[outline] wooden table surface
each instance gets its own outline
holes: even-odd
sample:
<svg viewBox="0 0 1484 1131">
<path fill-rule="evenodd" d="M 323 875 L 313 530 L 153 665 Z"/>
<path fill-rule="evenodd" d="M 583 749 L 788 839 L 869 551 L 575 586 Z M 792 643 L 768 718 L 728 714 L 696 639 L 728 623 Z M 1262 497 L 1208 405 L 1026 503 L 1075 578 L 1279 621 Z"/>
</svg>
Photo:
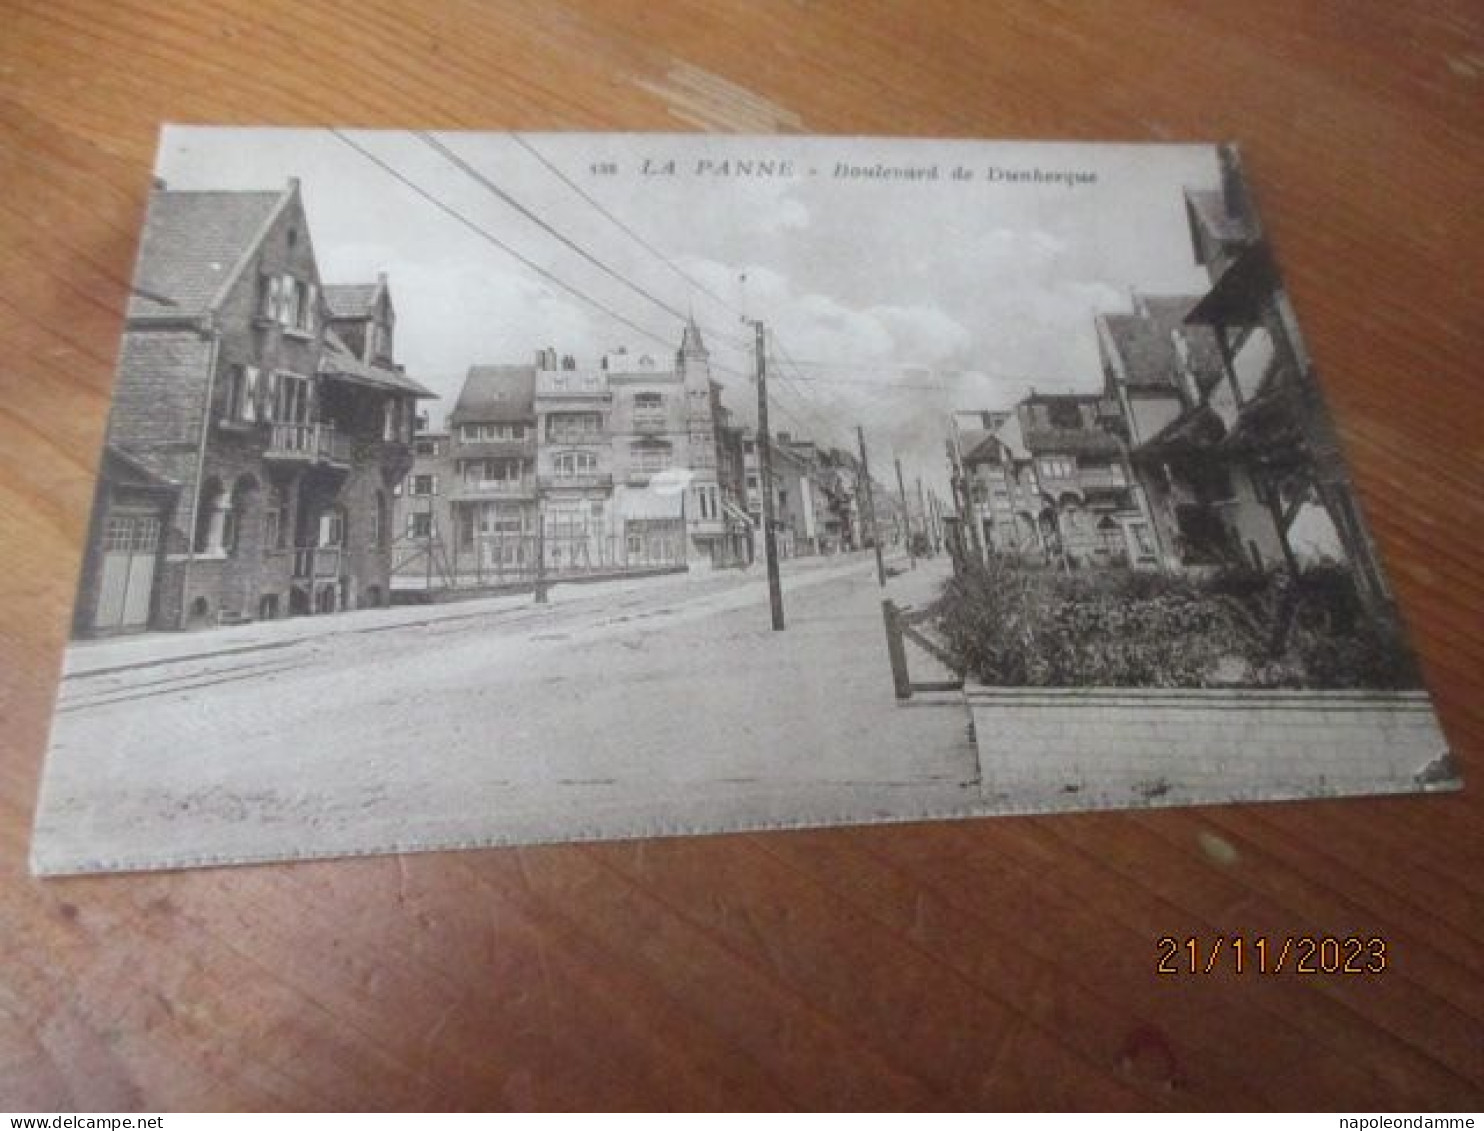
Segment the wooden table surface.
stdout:
<svg viewBox="0 0 1484 1131">
<path fill-rule="evenodd" d="M 1477 1109 L 1484 1105 L 1484 586 L 1480 586 L 1484 233 L 1484 10 L 1476 3 L 655 3 L 361 3 L 7 0 L 0 8 L 0 540 L 0 775 L 0 1109 L 543 1107 L 1132 1107 Z M 976 137 L 1240 141 L 1455 753 L 1474 787 L 1454 796 L 1057 817 L 503 850 L 41 883 L 25 870 L 29 829 L 157 126 L 162 122 L 817 132 Z M 1158 935 L 1382 935 L 1391 961 L 1380 976 L 1156 976 Z"/>
</svg>

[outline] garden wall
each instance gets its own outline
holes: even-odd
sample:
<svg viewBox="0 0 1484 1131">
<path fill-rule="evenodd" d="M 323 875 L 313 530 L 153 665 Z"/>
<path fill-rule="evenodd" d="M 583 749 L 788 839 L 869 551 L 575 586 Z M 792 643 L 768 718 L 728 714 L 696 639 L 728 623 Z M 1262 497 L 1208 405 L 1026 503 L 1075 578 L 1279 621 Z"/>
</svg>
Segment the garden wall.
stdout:
<svg viewBox="0 0 1484 1131">
<path fill-rule="evenodd" d="M 1040 809 L 1107 807 L 1329 796 L 1338 794 L 1411 792 L 1423 788 L 1457 788 L 1445 762 L 1446 744 L 1425 692 L 1077 689 L 1003 689 L 969 683 L 964 692 L 973 717 L 985 798 Z"/>
</svg>

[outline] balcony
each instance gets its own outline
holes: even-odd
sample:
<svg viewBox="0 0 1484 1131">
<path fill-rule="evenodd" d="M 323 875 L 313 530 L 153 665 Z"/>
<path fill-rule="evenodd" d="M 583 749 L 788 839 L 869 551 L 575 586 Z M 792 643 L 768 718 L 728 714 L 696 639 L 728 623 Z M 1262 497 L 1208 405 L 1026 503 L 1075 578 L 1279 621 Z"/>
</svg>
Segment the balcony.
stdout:
<svg viewBox="0 0 1484 1131">
<path fill-rule="evenodd" d="M 632 417 L 632 428 L 636 433 L 646 435 L 659 435 L 670 431 L 668 420 L 664 414 L 636 414 Z"/>
<path fill-rule="evenodd" d="M 541 491 L 561 490 L 607 490 L 612 488 L 613 478 L 610 473 L 596 473 L 594 474 L 555 476 L 542 476 L 538 478 L 538 485 Z"/>
<path fill-rule="evenodd" d="M 1080 468 L 1075 480 L 1086 491 L 1123 491 L 1127 486 L 1127 480 L 1121 468 L 1111 467 L 1107 468 Z"/>
<path fill-rule="evenodd" d="M 338 578 L 342 551 L 340 547 L 299 547 L 294 549 L 293 571 L 292 576 L 294 580 L 332 580 Z"/>
<path fill-rule="evenodd" d="M 296 424 L 276 423 L 271 426 L 269 445 L 263 454 L 265 459 L 292 462 L 348 467 L 353 459 L 350 438 L 341 434 L 331 424 Z"/>
<path fill-rule="evenodd" d="M 547 431 L 547 444 L 566 447 L 575 446 L 588 446 L 605 445 L 610 441 L 606 431 L 556 428 Z"/>
<path fill-rule="evenodd" d="M 536 483 L 532 477 L 527 476 L 520 479 L 510 480 L 456 480 L 449 496 L 454 501 L 473 501 L 507 499 L 531 499 L 535 497 Z"/>
<path fill-rule="evenodd" d="M 522 439 L 456 440 L 452 446 L 452 453 L 461 458 L 472 458 L 487 457 L 533 459 L 536 453 L 536 441 L 532 435 Z"/>
</svg>

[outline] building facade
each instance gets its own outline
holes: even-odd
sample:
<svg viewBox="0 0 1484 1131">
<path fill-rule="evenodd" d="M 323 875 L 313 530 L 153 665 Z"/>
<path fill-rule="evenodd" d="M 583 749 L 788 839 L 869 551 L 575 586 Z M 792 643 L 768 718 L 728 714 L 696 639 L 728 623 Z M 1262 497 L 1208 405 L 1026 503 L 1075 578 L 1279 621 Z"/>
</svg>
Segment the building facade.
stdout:
<svg viewBox="0 0 1484 1131">
<path fill-rule="evenodd" d="M 1030 563 L 1062 565 L 1071 568 L 1117 565 L 1157 569 L 1159 556 L 1150 521 L 1142 511 L 1122 447 L 1113 427 L 1120 413 L 1117 404 L 1100 395 L 1030 393 L 1005 416 L 1003 422 L 962 456 L 972 512 L 983 551 Z"/>
<path fill-rule="evenodd" d="M 456 527 L 449 497 L 453 482 L 450 463 L 451 435 L 448 429 L 430 429 L 426 417 L 421 417 L 414 435 L 412 465 L 402 482 L 394 486 L 394 540 L 392 548 L 392 589 L 428 589 L 449 584 L 452 561 L 446 549 Z"/>
<path fill-rule="evenodd" d="M 391 361 L 393 317 L 384 279 L 371 288 L 377 300 L 358 312 L 338 311 L 322 282 L 297 181 L 279 192 L 155 190 L 148 211 L 124 333 L 100 491 L 78 605 L 77 631 L 84 634 L 202 626 L 379 605 L 389 600 L 392 489 L 409 467 L 416 399 L 432 395 Z M 337 328 L 383 336 L 376 350 L 356 352 Z"/>
<path fill-rule="evenodd" d="M 470 368 L 448 423 L 448 439 L 441 460 L 447 470 L 445 476 L 430 470 L 433 490 L 443 490 L 449 517 L 446 570 L 461 584 L 472 578 L 475 584 L 496 584 L 525 577 L 535 568 L 538 483 L 538 367 L 534 365 L 478 365 Z M 409 493 L 430 484 L 408 483 Z M 439 457 L 429 457 L 429 468 L 436 468 Z"/>
</svg>

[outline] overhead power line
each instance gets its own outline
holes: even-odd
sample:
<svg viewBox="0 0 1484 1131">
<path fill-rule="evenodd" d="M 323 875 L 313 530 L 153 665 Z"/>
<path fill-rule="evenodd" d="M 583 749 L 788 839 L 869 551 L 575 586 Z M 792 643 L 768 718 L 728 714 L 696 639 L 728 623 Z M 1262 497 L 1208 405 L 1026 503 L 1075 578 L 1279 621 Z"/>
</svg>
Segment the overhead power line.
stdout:
<svg viewBox="0 0 1484 1131">
<path fill-rule="evenodd" d="M 387 162 L 354 141 L 341 130 L 332 128 L 330 132 L 341 141 L 438 209 L 549 282 L 632 330 L 666 347 L 671 347 L 674 343 L 583 292 L 516 250 L 469 218 L 417 184 Z"/>
<path fill-rule="evenodd" d="M 519 134 L 511 134 L 511 138 L 583 200 L 652 255 L 687 284 L 714 300 L 731 314 L 740 314 L 734 306 L 693 276 L 682 270 L 667 256 L 588 193 Z"/>
<path fill-rule="evenodd" d="M 575 240 L 554 226 L 538 213 L 523 203 L 429 132 L 420 130 L 416 135 L 420 140 L 495 196 L 576 254 L 611 278 L 640 296 L 682 323 L 694 320 L 692 315 L 670 304 L 599 258 Z M 703 327 L 706 332 L 719 340 L 727 341 L 726 335 L 709 327 Z"/>
</svg>

